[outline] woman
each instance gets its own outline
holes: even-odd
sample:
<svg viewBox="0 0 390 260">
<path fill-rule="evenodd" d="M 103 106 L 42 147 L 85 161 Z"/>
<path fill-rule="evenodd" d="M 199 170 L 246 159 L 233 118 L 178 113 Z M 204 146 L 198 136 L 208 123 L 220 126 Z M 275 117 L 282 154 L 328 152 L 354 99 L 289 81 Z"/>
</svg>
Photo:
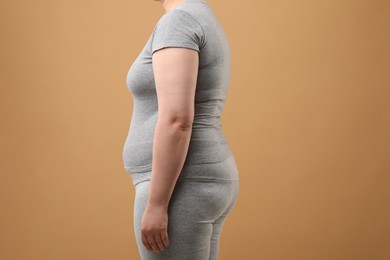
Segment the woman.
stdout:
<svg viewBox="0 0 390 260">
<path fill-rule="evenodd" d="M 223 111 L 230 79 L 230 51 L 227 37 L 206 0 L 160 0 L 166 12 L 159 20 L 145 46 L 130 68 L 127 77 L 127 85 L 133 97 L 134 102 L 133 113 L 127 138 L 123 150 L 124 167 L 131 177 L 135 188 L 134 215 L 134 230 L 139 252 L 143 260 L 156 259 L 205 260 L 218 258 L 219 242 L 223 224 L 238 198 L 239 187 L 238 170 L 232 153 L 222 132 L 220 118 Z"/>
</svg>

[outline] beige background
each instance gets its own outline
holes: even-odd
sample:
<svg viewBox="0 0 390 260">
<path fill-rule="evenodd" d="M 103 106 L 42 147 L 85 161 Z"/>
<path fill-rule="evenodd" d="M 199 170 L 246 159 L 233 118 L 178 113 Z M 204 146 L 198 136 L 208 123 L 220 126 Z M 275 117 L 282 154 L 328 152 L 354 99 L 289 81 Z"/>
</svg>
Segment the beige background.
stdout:
<svg viewBox="0 0 390 260">
<path fill-rule="evenodd" d="M 390 260 L 390 135 L 390 25 L 390 6 L 388 0 L 268 1 L 228 1 L 208 0 L 226 31 L 232 48 L 232 79 L 222 123 L 240 171 L 240 195 L 236 207 L 226 222 L 221 241 L 220 259 L 309 260 Z M 122 149 L 127 133 L 132 111 L 132 98 L 124 82 L 128 69 L 143 47 L 157 21 L 164 11 L 160 3 L 153 1 L 48 0 L 24 1 L 0 0 L 1 37 L 0 46 L 1 119 L 0 124 L 1 169 L 0 260 L 124 260 L 139 259 L 133 234 L 132 215 L 134 189 L 122 165 Z"/>
</svg>

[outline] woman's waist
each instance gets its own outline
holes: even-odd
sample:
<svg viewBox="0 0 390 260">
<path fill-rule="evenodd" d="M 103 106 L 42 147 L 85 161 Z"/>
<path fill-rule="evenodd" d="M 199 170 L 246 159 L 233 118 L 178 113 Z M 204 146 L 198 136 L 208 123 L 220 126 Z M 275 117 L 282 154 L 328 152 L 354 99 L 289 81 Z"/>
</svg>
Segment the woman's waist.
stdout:
<svg viewBox="0 0 390 260">
<path fill-rule="evenodd" d="M 203 141 L 208 142 L 206 141 L 215 142 L 220 142 L 224 143 L 227 142 L 224 134 L 221 127 L 220 126 L 216 126 L 212 127 L 198 124 L 195 124 L 192 126 L 191 141 Z"/>
<path fill-rule="evenodd" d="M 210 182 L 214 181 L 218 182 L 223 181 L 239 181 L 239 171 L 237 166 L 233 155 L 230 155 L 225 159 L 221 161 L 212 163 L 190 164 L 184 164 L 180 173 L 178 177 L 178 181 L 203 181 Z M 151 167 L 148 170 L 140 172 L 134 172 L 128 171 L 128 172 L 132 179 L 134 184 L 137 184 L 141 182 L 150 180 L 152 173 Z"/>
<path fill-rule="evenodd" d="M 194 139 L 190 141 L 185 160 L 184 165 L 192 165 L 208 163 L 217 163 L 223 161 L 232 156 L 232 152 L 228 144 L 225 139 L 217 140 Z M 147 143 L 143 143 L 135 144 L 127 143 L 123 150 L 124 167 L 129 171 L 138 172 L 145 172 L 151 170 L 153 150 L 153 145 L 152 141 Z"/>
<path fill-rule="evenodd" d="M 226 143 L 227 141 L 221 127 L 199 127 L 199 125 L 193 125 L 191 132 L 191 136 L 190 141 L 193 143 L 205 143 L 205 144 L 209 143 L 213 144 L 218 143 Z M 154 139 L 154 131 L 150 130 L 150 128 L 145 128 L 135 127 L 131 128 L 126 139 L 126 145 L 142 145 L 146 143 L 151 143 Z"/>
<path fill-rule="evenodd" d="M 212 116 L 206 115 L 208 116 L 202 115 L 195 115 L 192 126 L 192 129 L 199 130 L 211 130 L 218 131 L 222 127 L 220 119 L 220 116 Z"/>
<path fill-rule="evenodd" d="M 193 163 L 188 162 L 184 164 L 178 179 L 192 179 L 217 180 L 225 180 L 229 181 L 234 180 L 239 180 L 238 173 L 238 168 L 236 164 L 235 159 L 233 155 L 230 151 L 226 154 L 224 158 L 219 161 L 208 163 Z"/>
</svg>

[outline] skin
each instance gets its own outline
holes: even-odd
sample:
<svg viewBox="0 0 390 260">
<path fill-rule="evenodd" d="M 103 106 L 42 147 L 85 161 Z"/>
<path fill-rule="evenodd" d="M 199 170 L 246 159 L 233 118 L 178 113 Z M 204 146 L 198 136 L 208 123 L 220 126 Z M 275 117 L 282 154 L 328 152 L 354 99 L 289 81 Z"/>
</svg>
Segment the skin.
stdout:
<svg viewBox="0 0 390 260">
<path fill-rule="evenodd" d="M 152 173 L 147 204 L 142 218 L 141 225 L 142 241 L 144 245 L 149 251 L 160 252 L 164 250 L 169 245 L 168 228 L 168 205 L 178 177 L 184 164 L 190 141 L 194 116 L 194 104 L 196 84 L 198 73 L 199 55 L 197 51 L 188 48 L 170 47 L 158 50 L 152 55 L 153 71 L 155 79 L 158 102 L 158 118 L 155 130 L 153 148 L 153 155 Z M 160 0 L 166 12 L 170 11 L 175 5 L 184 1 L 166 0 Z"/>
<path fill-rule="evenodd" d="M 171 10 L 175 5 L 186 1 L 184 0 L 155 0 L 153 1 L 157 1 L 159 2 L 163 5 L 165 12 L 167 12 Z"/>
</svg>

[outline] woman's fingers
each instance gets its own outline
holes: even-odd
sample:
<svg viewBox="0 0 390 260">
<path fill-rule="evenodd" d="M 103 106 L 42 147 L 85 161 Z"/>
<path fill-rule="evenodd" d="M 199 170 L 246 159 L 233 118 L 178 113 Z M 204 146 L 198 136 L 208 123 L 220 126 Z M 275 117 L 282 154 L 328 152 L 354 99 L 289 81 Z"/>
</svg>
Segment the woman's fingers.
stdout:
<svg viewBox="0 0 390 260">
<path fill-rule="evenodd" d="M 142 242 L 148 251 L 160 252 L 162 251 L 169 245 L 167 225 L 168 220 L 168 214 L 166 208 L 154 207 L 147 207 L 144 212 L 141 222 L 141 226 Z"/>
<path fill-rule="evenodd" d="M 152 247 L 150 246 L 146 235 L 144 234 L 142 234 L 142 242 L 146 248 L 150 251 L 152 251 Z"/>
<path fill-rule="evenodd" d="M 153 235 L 148 235 L 147 238 L 147 242 L 148 240 L 149 244 L 153 251 L 158 252 L 159 250 L 158 245 L 157 247 L 155 239 Z"/>
<path fill-rule="evenodd" d="M 158 247 L 160 251 L 163 251 L 165 248 L 165 246 L 161 238 L 161 235 L 160 234 L 156 234 L 155 236 L 155 240 Z"/>
<path fill-rule="evenodd" d="M 168 235 L 167 237 L 167 232 L 163 232 L 162 234 L 150 235 L 142 235 L 142 241 L 145 246 L 149 251 L 160 252 L 164 250 L 169 244 Z"/>
<path fill-rule="evenodd" d="M 163 231 L 161 235 L 162 241 L 164 244 L 166 248 L 169 244 L 168 233 L 165 229 L 165 231 Z"/>
</svg>

